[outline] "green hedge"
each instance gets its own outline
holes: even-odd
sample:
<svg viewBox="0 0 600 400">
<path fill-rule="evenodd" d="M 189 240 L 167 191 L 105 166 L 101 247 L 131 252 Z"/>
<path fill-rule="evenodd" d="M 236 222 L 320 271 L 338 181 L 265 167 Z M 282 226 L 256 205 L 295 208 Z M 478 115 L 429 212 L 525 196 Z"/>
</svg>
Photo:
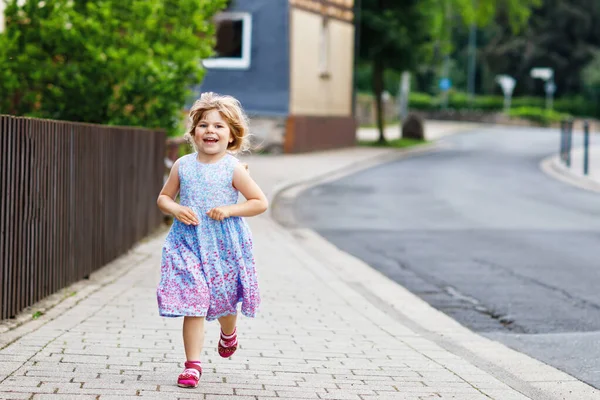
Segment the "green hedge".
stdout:
<svg viewBox="0 0 600 400">
<path fill-rule="evenodd" d="M 517 108 L 510 109 L 509 115 L 510 117 L 521 118 L 529 120 L 546 126 L 550 125 L 554 123 L 558 123 L 571 116 L 569 114 L 563 113 L 553 110 L 548 110 L 540 108 L 532 107 L 521 107 Z"/>
<path fill-rule="evenodd" d="M 499 112 L 503 110 L 504 106 L 504 98 L 501 96 L 475 96 L 472 107 L 469 105 L 469 98 L 466 93 L 456 92 L 449 93 L 448 104 L 448 108 L 455 110 L 466 110 L 471 109 L 476 111 Z M 582 117 L 600 117 L 600 105 L 581 96 L 575 97 L 567 97 L 555 100 L 553 109 L 557 112 Z M 411 93 L 409 96 L 409 103 L 411 108 L 417 110 L 437 110 L 441 108 L 443 98 L 440 96 L 433 96 L 422 93 Z M 546 105 L 546 98 L 534 97 L 518 97 L 511 100 L 511 109 L 530 108 L 545 109 Z"/>
</svg>

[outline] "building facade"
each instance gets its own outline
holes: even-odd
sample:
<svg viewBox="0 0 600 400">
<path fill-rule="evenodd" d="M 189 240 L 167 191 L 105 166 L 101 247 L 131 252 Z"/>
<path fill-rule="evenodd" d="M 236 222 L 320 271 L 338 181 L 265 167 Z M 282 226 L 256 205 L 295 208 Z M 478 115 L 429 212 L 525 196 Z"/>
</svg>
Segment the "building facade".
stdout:
<svg viewBox="0 0 600 400">
<path fill-rule="evenodd" d="M 356 128 L 352 110 L 354 50 L 353 0 L 236 0 L 228 9 L 217 17 L 217 57 L 204 61 L 207 73 L 203 82 L 196 90 L 196 94 L 207 91 L 233 95 L 241 101 L 251 118 L 251 129 L 256 143 L 261 147 L 283 150 L 290 153 L 350 146 L 354 145 Z"/>
</svg>

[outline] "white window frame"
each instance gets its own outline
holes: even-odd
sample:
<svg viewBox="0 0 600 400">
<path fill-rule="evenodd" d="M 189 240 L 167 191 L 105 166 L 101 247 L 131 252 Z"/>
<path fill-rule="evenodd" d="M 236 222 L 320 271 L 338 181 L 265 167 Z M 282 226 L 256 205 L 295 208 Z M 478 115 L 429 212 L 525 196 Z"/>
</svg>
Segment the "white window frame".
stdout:
<svg viewBox="0 0 600 400">
<path fill-rule="evenodd" d="M 218 22 L 222 20 L 239 20 L 243 21 L 242 38 L 242 57 L 240 58 L 217 57 L 203 60 L 203 64 L 206 68 L 223 69 L 248 69 L 251 63 L 252 23 L 252 17 L 250 13 L 240 12 L 225 12 L 215 16 L 215 22 Z"/>
</svg>

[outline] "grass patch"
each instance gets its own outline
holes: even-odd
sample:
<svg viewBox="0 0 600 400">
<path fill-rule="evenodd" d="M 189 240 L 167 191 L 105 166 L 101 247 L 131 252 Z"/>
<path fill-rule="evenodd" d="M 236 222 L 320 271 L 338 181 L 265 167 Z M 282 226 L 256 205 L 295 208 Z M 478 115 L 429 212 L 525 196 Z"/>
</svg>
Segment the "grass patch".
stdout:
<svg viewBox="0 0 600 400">
<path fill-rule="evenodd" d="M 392 119 L 394 120 L 386 121 L 384 123 L 384 127 L 387 127 L 397 125 L 399 124 L 399 120 L 397 119 Z M 372 123 L 370 124 L 362 124 L 358 127 L 361 128 L 377 128 L 377 124 L 376 123 Z"/>
<path fill-rule="evenodd" d="M 424 144 L 428 142 L 425 140 L 421 140 L 405 138 L 396 139 L 382 143 L 379 143 L 377 140 L 373 141 L 360 141 L 357 143 L 361 146 L 378 147 L 406 148 Z"/>
<path fill-rule="evenodd" d="M 41 317 L 44 314 L 40 311 L 36 311 L 32 316 L 32 319 L 35 320 Z"/>
</svg>

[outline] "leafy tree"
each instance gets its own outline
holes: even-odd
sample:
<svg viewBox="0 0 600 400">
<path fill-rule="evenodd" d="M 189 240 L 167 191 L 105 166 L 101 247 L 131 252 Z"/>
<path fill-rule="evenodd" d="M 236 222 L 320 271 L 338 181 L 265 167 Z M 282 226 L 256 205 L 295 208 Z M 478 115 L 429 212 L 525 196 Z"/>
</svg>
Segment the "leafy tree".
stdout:
<svg viewBox="0 0 600 400">
<path fill-rule="evenodd" d="M 584 92 L 588 94 L 588 97 L 592 99 L 593 102 L 592 105 L 595 109 L 595 114 L 600 116 L 600 50 L 596 50 L 594 54 L 594 58 L 592 60 L 584 69 L 582 74 L 582 78 L 584 85 Z"/>
<path fill-rule="evenodd" d="M 600 2 L 596 0 L 545 0 L 542 6 L 535 10 L 527 26 L 522 32 L 514 33 L 505 27 L 506 16 L 499 14 L 495 24 L 490 25 L 486 30 L 486 34 L 489 38 L 482 50 L 481 58 L 491 75 L 507 73 L 515 77 L 518 82 L 515 94 L 538 92 L 543 93 L 542 82 L 533 80 L 529 75 L 532 67 L 552 67 L 555 71 L 555 80 L 559 94 L 571 94 L 583 92 L 582 70 L 594 57 L 594 51 L 600 47 L 600 25 L 596 23 L 600 15 Z"/>
<path fill-rule="evenodd" d="M 600 50 L 596 50 L 593 58 L 588 65 L 584 68 L 582 77 L 586 88 L 596 90 L 600 90 Z"/>
<path fill-rule="evenodd" d="M 541 4 L 541 0 L 362 0 L 360 16 L 360 59 L 362 63 L 370 63 L 372 67 L 372 87 L 376 102 L 377 121 L 380 142 L 384 142 L 383 128 L 382 95 L 384 84 L 384 72 L 388 69 L 401 70 L 413 70 L 424 57 L 433 55 L 437 52 L 447 54 L 451 48 L 450 24 L 455 23 L 455 16 L 459 17 L 460 22 L 468 24 L 473 23 L 483 26 L 492 21 L 495 15 L 500 12 L 507 16 L 508 25 L 514 32 L 527 22 L 532 8 Z"/>
<path fill-rule="evenodd" d="M 176 126 L 188 89 L 201 81 L 204 73 L 200 60 L 211 55 L 214 42 L 214 27 L 210 21 L 213 15 L 226 5 L 226 0 L 56 0 L 34 1 L 0 0 L 6 2 L 5 18 L 6 28 L 0 36 L 0 91 L 4 94 L 0 99 L 0 113 L 96 123 L 144 126 L 172 131 Z"/>
<path fill-rule="evenodd" d="M 422 50 L 419 45 L 428 42 L 427 18 L 419 4 L 425 0 L 362 0 L 360 16 L 360 52 L 359 56 L 362 63 L 371 64 L 372 87 L 376 102 L 377 124 L 380 133 L 379 141 L 384 143 L 383 129 L 382 94 L 384 90 L 384 74 L 387 68 L 400 71 L 412 69 L 416 64 Z"/>
</svg>

